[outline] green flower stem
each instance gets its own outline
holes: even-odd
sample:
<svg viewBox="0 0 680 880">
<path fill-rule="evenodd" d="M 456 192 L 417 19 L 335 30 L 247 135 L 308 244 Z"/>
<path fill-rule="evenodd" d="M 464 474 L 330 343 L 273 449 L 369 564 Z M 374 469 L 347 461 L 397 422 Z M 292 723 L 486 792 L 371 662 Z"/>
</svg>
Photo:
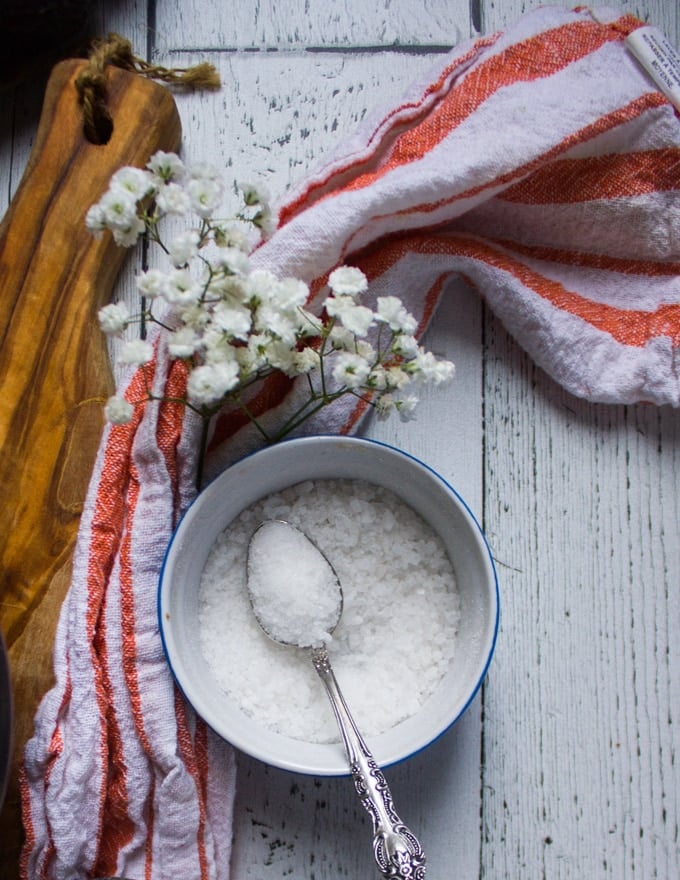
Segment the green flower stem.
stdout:
<svg viewBox="0 0 680 880">
<path fill-rule="evenodd" d="M 271 439 L 269 435 L 266 431 L 260 424 L 257 419 L 252 413 L 246 403 L 241 398 L 240 394 L 235 394 L 233 398 L 238 407 L 242 410 L 249 420 L 262 436 L 266 443 L 270 443 Z"/>
<path fill-rule="evenodd" d="M 318 394 L 303 404 L 273 436 L 269 442 L 277 442 L 296 429 L 309 418 L 326 406 L 348 393 L 349 389 L 344 388 L 330 395 L 326 394 L 322 395 Z"/>
</svg>

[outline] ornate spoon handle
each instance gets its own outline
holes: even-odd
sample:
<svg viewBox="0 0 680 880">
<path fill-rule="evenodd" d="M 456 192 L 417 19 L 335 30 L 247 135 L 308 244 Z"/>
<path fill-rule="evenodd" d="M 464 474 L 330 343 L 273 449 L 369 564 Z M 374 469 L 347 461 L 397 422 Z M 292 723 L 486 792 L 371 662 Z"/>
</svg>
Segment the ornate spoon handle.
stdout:
<svg viewBox="0 0 680 880">
<path fill-rule="evenodd" d="M 372 818 L 374 835 L 373 846 L 375 860 L 382 875 L 393 880 L 424 880 L 426 872 L 426 859 L 418 839 L 401 820 L 394 809 L 390 790 L 384 776 L 359 732 L 343 697 L 332 669 L 326 647 L 311 649 L 312 660 L 329 696 L 343 740 L 356 791 L 364 807 Z"/>
</svg>

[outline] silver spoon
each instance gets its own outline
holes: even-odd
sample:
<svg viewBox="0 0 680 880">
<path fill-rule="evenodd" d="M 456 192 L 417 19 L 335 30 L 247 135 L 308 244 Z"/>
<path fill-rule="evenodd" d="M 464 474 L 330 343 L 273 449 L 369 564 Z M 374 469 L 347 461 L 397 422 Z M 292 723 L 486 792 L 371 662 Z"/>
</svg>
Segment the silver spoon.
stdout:
<svg viewBox="0 0 680 880">
<path fill-rule="evenodd" d="M 353 720 L 334 675 L 325 643 L 319 637 L 318 632 L 333 633 L 342 615 L 343 599 L 341 584 L 330 562 L 305 533 L 285 521 L 271 520 L 263 523 L 255 530 L 248 547 L 247 566 L 248 594 L 258 623 L 269 638 L 281 644 L 309 649 L 314 666 L 322 681 L 331 703 L 342 737 L 356 791 L 362 804 L 371 817 L 373 825 L 373 850 L 376 863 L 382 875 L 393 880 L 423 880 L 426 872 L 426 858 L 419 841 L 397 815 L 387 782 Z M 306 589 L 296 589 L 297 584 L 282 584 L 281 569 L 281 553 L 287 550 L 294 552 L 296 566 Z M 280 599 L 282 589 L 286 591 L 286 623 L 281 625 L 271 610 Z M 297 621 L 301 628 L 313 618 L 319 622 L 315 637 L 294 630 Z M 331 601 L 322 599 L 319 611 L 319 600 L 323 592 L 331 592 Z M 309 579 L 319 578 L 314 586 Z"/>
</svg>

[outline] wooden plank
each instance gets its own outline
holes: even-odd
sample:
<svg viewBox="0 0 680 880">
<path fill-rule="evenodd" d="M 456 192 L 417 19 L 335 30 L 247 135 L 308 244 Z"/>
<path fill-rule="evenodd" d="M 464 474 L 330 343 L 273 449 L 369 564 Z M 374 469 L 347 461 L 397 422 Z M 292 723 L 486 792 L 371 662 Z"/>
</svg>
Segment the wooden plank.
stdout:
<svg viewBox="0 0 680 880">
<path fill-rule="evenodd" d="M 505 597 L 498 651 L 485 691 L 483 876 L 520 876 L 530 865 L 547 877 L 679 876 L 680 859 L 677 843 L 679 770 L 673 759 L 679 743 L 672 724 L 680 708 L 680 686 L 674 678 L 678 655 L 670 634 L 680 626 L 678 535 L 680 515 L 677 495 L 680 413 L 643 406 L 613 407 L 591 405 L 570 397 L 530 363 L 493 318 L 488 321 L 485 377 L 486 425 L 486 528 L 501 564 Z"/>
<path fill-rule="evenodd" d="M 298 55 L 276 53 L 260 56 L 173 54 L 172 61 L 185 67 L 207 58 L 219 66 L 225 85 L 220 93 L 176 97 L 185 130 L 183 153 L 186 159 L 208 159 L 240 179 L 264 173 L 272 192 L 281 193 L 336 144 L 377 103 L 392 101 L 430 62 L 427 57 L 405 56 L 397 66 L 391 55 Z M 318 780 L 282 773 L 241 755 L 232 870 L 236 878 L 292 876 L 320 880 L 344 876 L 372 876 L 369 826 L 347 780 Z M 405 425 L 393 420 L 371 425 L 368 434 L 399 446 L 426 461 L 451 481 L 480 516 L 482 511 L 481 308 L 478 296 L 461 283 L 450 286 L 442 310 L 428 335 L 427 345 L 457 363 L 457 378 L 449 388 L 428 390 L 422 401 L 417 421 Z M 397 803 L 410 824 L 422 829 L 432 874 L 444 876 L 453 863 L 460 878 L 479 876 L 480 788 L 479 770 L 481 703 L 477 700 L 464 720 L 430 750 L 388 773 Z"/>
<path fill-rule="evenodd" d="M 592 5 L 614 8 L 633 15 L 641 20 L 660 28 L 676 46 L 680 45 L 680 7 L 677 3 L 664 0 L 621 0 L 614 4 L 603 3 Z M 479 28 L 484 33 L 490 33 L 505 28 L 532 8 L 541 5 L 537 2 L 528 4 L 523 0 L 503 0 L 497 3 L 490 0 L 480 0 Z M 572 9 L 576 5 L 566 0 L 559 0 L 551 5 Z"/>
<path fill-rule="evenodd" d="M 157 5 L 154 49 L 162 55 L 177 50 L 223 51 L 256 49 L 260 50 L 305 51 L 317 47 L 355 50 L 362 47 L 417 47 L 421 48 L 451 46 L 470 35 L 468 0 L 417 0 L 381 0 L 373 5 L 353 0 L 330 4 L 319 0 L 250 0 L 235 4 L 224 2 L 206 4 L 203 0 L 168 0 Z"/>
<path fill-rule="evenodd" d="M 302 179 L 306 171 L 320 162 L 369 112 L 396 99 L 411 82 L 431 67 L 432 59 L 428 56 L 368 54 L 364 55 L 271 53 L 254 56 L 249 53 L 226 54 L 179 53 L 169 57 L 160 56 L 159 63 L 186 67 L 207 60 L 215 64 L 221 75 L 223 86 L 221 91 L 176 95 L 184 127 L 182 154 L 187 161 L 202 159 L 222 168 L 227 182 L 256 178 L 266 183 L 273 195 L 281 197 L 290 185 Z"/>
<path fill-rule="evenodd" d="M 680 522 L 677 495 L 669 487 L 677 486 L 679 413 L 647 407 L 594 406 L 570 397 L 536 368 L 492 317 L 486 322 L 485 389 L 485 527 L 499 559 L 504 583 L 500 643 L 485 691 L 483 876 L 522 876 L 569 877 L 678 876 L 678 770 L 673 760 L 679 741 L 671 725 L 680 708 L 680 688 L 672 675 L 678 661 L 670 635 L 680 623 L 676 585 L 680 577 L 677 538 Z M 648 4 L 622 3 L 621 7 L 661 27 L 672 38 L 678 39 L 678 5 L 652 1 Z M 501 4 L 483 4 L 483 29 L 500 29 L 525 10 L 510 0 Z"/>
</svg>

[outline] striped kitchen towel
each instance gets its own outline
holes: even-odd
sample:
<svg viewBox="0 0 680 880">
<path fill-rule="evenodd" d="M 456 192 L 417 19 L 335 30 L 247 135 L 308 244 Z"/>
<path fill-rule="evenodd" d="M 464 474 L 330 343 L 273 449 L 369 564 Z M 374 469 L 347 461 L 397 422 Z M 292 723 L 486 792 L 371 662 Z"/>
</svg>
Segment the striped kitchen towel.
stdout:
<svg viewBox="0 0 680 880">
<path fill-rule="evenodd" d="M 595 402 L 680 404 L 680 56 L 668 45 L 664 64 L 676 66 L 675 104 L 660 90 L 635 55 L 629 41 L 651 30 L 634 17 L 609 9 L 571 11 L 545 6 L 530 13 L 505 32 L 462 44 L 409 90 L 398 104 L 368 118 L 325 164 L 297 188 L 282 206 L 277 234 L 253 255 L 254 264 L 308 279 L 321 298 L 327 273 L 343 262 L 361 267 L 369 279 L 371 298 L 396 293 L 419 320 L 419 334 L 425 330 L 451 276 L 465 276 L 537 364 L 573 394 Z M 229 462 L 235 437 L 242 452 L 255 440 L 237 413 L 224 413 L 216 429 L 213 472 Z M 307 431 L 333 430 L 350 431 L 368 405 L 358 402 L 348 411 L 340 407 L 307 424 Z M 288 404 L 288 388 L 281 382 L 254 401 L 267 421 L 275 424 Z"/>
<path fill-rule="evenodd" d="M 680 122 L 676 109 L 632 55 L 627 39 L 642 23 L 617 11 L 545 8 L 530 13 L 505 32 L 466 43 L 446 57 L 396 105 L 372 117 L 284 202 L 277 231 L 252 257 L 256 265 L 306 279 L 319 300 L 329 271 L 341 263 L 359 265 L 369 276 L 371 297 L 392 293 L 402 298 L 425 330 L 452 274 L 467 277 L 536 362 L 573 393 L 595 401 L 680 404 L 677 351 L 680 340 Z M 62 613 L 55 649 L 56 684 L 41 706 L 26 754 L 23 785 L 26 844 L 22 869 L 26 878 L 82 878 L 115 874 L 134 878 L 227 878 L 234 774 L 231 753 L 181 701 L 165 666 L 156 623 L 155 590 L 163 551 L 177 518 L 191 498 L 197 426 L 173 404 L 149 404 L 130 426 L 107 427 L 91 485 L 76 555 L 72 587 Z M 227 412 L 216 423 L 210 465 L 214 473 L 256 443 L 237 413 Z M 252 405 L 264 420 L 282 420 L 296 392 L 287 380 L 273 380 L 253 397 Z M 306 431 L 351 432 L 364 412 L 361 405 L 325 410 Z M 161 338 L 154 364 L 156 389 L 181 389 L 184 376 L 167 360 Z M 132 376 L 126 392 L 134 400 L 140 377 Z"/>
</svg>

